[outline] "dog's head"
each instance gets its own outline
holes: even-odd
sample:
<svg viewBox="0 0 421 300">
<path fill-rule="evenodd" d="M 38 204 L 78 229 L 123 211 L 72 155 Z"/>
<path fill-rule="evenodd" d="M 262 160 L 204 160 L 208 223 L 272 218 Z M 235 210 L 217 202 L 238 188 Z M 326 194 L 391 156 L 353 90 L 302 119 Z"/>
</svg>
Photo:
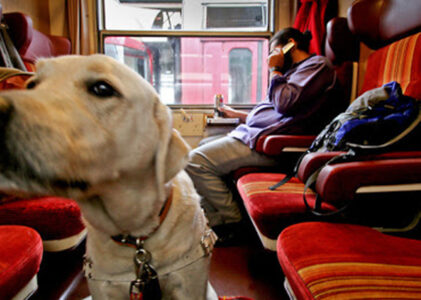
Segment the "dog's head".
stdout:
<svg viewBox="0 0 421 300">
<path fill-rule="evenodd" d="M 68 56 L 38 61 L 36 75 L 28 81 L 26 90 L 5 92 L 0 94 L 0 190 L 13 193 L 36 194 L 55 194 L 85 200 L 90 197 L 115 198 L 115 193 L 122 192 L 119 204 L 107 199 L 102 200 L 107 213 L 113 214 L 113 210 L 119 206 L 126 210 L 130 206 L 134 211 L 138 204 L 134 203 L 125 204 L 125 197 L 130 201 L 138 186 L 146 198 L 156 200 L 156 203 L 143 203 L 145 214 L 160 207 L 164 199 L 164 183 L 168 182 L 187 162 L 188 146 L 171 127 L 171 115 L 168 108 L 160 102 L 158 96 L 150 84 L 129 68 L 104 55 Z M 114 219 L 129 218 L 129 214 L 114 214 Z"/>
</svg>

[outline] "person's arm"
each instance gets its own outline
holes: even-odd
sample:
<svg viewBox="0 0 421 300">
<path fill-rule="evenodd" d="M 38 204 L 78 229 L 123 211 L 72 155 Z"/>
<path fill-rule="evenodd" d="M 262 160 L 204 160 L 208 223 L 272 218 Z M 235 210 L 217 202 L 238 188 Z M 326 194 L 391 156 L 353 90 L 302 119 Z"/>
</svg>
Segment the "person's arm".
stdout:
<svg viewBox="0 0 421 300">
<path fill-rule="evenodd" d="M 295 110 L 305 108 L 305 104 L 309 101 L 313 101 L 318 97 L 334 82 L 334 71 L 329 68 L 325 63 L 312 63 L 298 69 L 285 80 L 284 78 L 274 78 L 273 87 L 270 95 L 269 95 L 275 109 L 279 112 L 285 114 L 289 114 L 294 113 Z M 280 83 L 276 83 L 277 79 Z"/>
<path fill-rule="evenodd" d="M 228 106 L 225 105 L 217 109 L 221 112 L 222 112 L 224 117 L 229 118 L 239 118 L 241 122 L 243 122 L 244 123 L 247 117 L 248 113 L 249 112 L 246 112 L 234 109 Z"/>
</svg>

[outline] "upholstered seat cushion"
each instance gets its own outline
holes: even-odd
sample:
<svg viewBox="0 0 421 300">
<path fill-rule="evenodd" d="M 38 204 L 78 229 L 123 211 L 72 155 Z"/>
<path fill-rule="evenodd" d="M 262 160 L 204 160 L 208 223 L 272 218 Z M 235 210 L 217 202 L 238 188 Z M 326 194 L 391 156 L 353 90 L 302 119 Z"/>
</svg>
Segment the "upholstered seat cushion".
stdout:
<svg viewBox="0 0 421 300">
<path fill-rule="evenodd" d="M 381 299 L 392 298 L 396 299 L 421 298 L 421 241 L 406 239 L 383 234 L 373 229 L 357 225 L 335 224 L 314 222 L 293 225 L 285 229 L 278 238 L 277 249 L 279 261 L 291 288 L 298 299 L 350 299 L 354 298 L 365 299 Z"/>
<path fill-rule="evenodd" d="M 276 239 L 283 228 L 293 223 L 309 217 L 306 213 L 306 208 L 303 199 L 304 184 L 296 178 L 292 178 L 289 182 L 283 185 L 274 191 L 268 188 L 283 179 L 285 175 L 280 173 L 252 173 L 244 176 L 239 179 L 237 183 L 237 187 L 246 209 L 258 231 L 269 239 Z M 314 206 L 315 195 L 311 190 L 307 190 L 306 198 L 311 206 Z M 328 210 L 334 209 L 334 207 L 328 204 L 323 204 L 322 208 Z"/>
<path fill-rule="evenodd" d="M 22 226 L 9 226 L 5 225 L 0 227 L 0 299 L 11 299 L 34 278 L 38 271 L 41 263 L 43 250 L 41 238 L 37 232 L 30 228 Z"/>
<path fill-rule="evenodd" d="M 0 224 L 15 224 L 28 226 L 37 230 L 44 241 L 61 240 L 76 236 L 82 233 L 85 228 L 81 218 L 81 213 L 80 209 L 74 200 L 56 197 L 41 197 L 43 198 L 19 199 L 12 199 L 6 198 L 0 201 Z"/>
</svg>

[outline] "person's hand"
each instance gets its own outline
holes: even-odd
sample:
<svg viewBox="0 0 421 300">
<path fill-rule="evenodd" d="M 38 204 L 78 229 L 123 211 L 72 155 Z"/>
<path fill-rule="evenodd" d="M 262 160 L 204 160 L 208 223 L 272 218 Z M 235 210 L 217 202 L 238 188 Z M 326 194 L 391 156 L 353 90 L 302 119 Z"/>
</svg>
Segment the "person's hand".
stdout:
<svg viewBox="0 0 421 300">
<path fill-rule="evenodd" d="M 274 48 L 269 55 L 267 59 L 267 61 L 269 69 L 275 67 L 277 67 L 282 68 L 282 67 L 284 63 L 284 55 L 282 51 L 282 46 L 280 45 Z"/>
<path fill-rule="evenodd" d="M 230 118 L 234 118 L 238 117 L 238 115 L 239 111 L 234 109 L 229 106 L 224 105 L 218 108 L 218 109 L 222 114 L 223 117 Z"/>
<path fill-rule="evenodd" d="M 224 106 L 218 108 L 218 111 L 221 112 L 223 117 L 228 118 L 238 118 L 243 122 L 244 122 L 248 114 L 247 112 L 242 111 L 234 109 L 226 105 L 222 105 Z"/>
</svg>

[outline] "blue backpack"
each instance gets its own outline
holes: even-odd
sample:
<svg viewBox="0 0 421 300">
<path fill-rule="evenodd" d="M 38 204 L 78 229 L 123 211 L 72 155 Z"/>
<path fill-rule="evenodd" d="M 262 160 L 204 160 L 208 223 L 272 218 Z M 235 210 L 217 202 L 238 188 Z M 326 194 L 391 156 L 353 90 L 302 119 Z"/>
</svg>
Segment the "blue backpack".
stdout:
<svg viewBox="0 0 421 300">
<path fill-rule="evenodd" d="M 359 97 L 349 106 L 345 112 L 340 114 L 327 125 L 317 137 L 309 148 L 307 152 L 345 151 L 350 149 L 359 150 L 390 150 L 390 146 L 397 147 L 402 147 L 404 140 L 402 140 L 420 124 L 420 107 L 419 102 L 410 97 L 403 95 L 399 83 L 393 81 L 379 88 L 368 91 Z M 413 142 L 406 146 L 412 148 L 415 146 Z M 409 140 L 405 140 L 406 145 Z"/>
<path fill-rule="evenodd" d="M 316 197 L 315 207 L 311 208 L 305 197 L 305 193 L 316 181 L 318 175 L 323 167 L 329 164 L 354 160 L 363 154 L 378 153 L 393 150 L 414 150 L 420 148 L 421 128 L 421 102 L 407 96 L 403 95 L 399 83 L 393 81 L 373 90 L 367 91 L 350 104 L 346 111 L 334 118 L 319 134 L 308 149 L 301 157 L 291 173 L 287 174 L 283 180 L 268 188 L 274 190 L 290 180 L 297 173 L 300 162 L 306 154 L 313 152 L 342 151 L 346 152 L 334 157 L 310 176 L 306 182 L 303 197 L 306 206 L 313 214 L 326 216 L 339 213 L 346 209 L 347 205 L 334 212 L 321 213 L 321 197 Z"/>
</svg>

